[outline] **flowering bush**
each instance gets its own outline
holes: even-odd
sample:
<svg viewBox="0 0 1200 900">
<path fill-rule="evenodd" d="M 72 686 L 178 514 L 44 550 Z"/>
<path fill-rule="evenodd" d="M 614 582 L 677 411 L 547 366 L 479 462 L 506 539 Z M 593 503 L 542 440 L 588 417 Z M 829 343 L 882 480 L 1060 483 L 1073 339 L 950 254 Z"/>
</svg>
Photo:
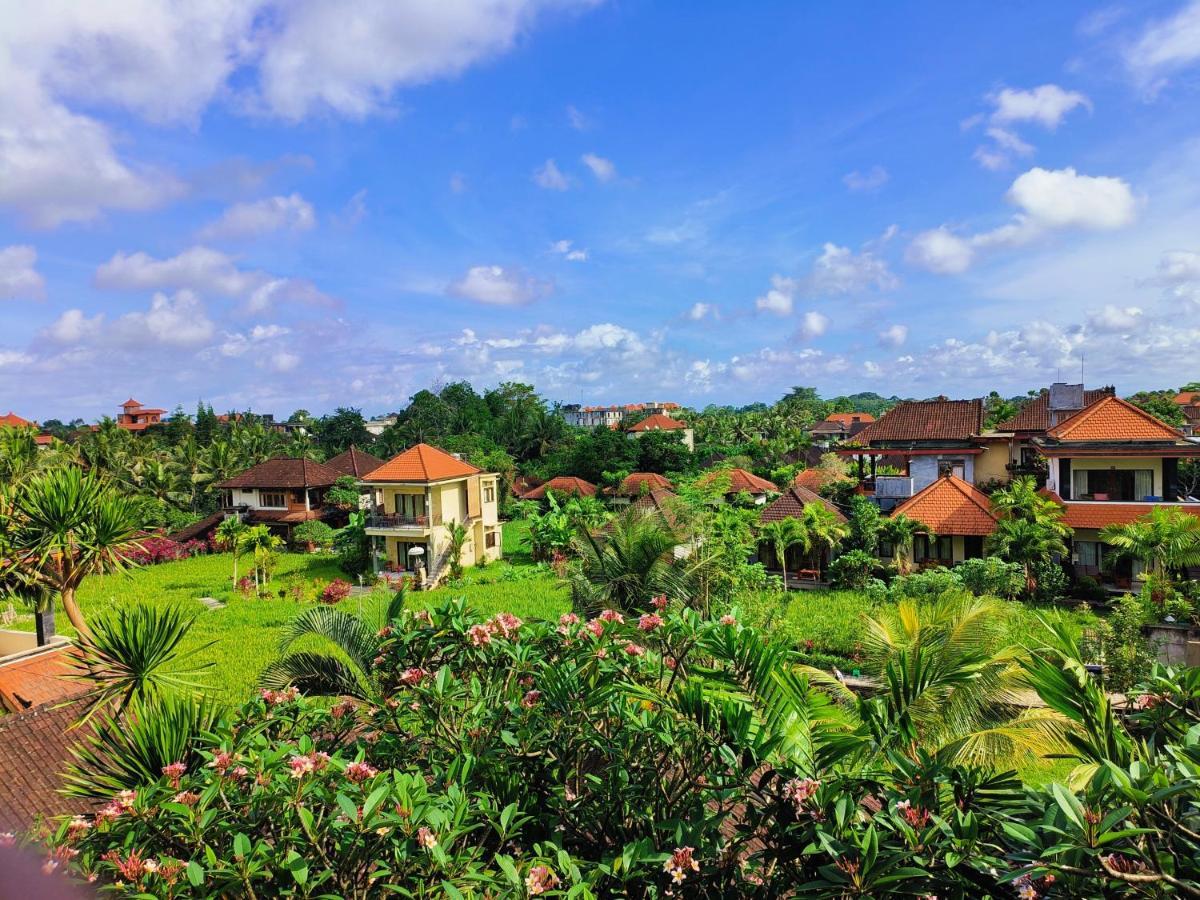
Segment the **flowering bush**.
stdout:
<svg viewBox="0 0 1200 900">
<path fill-rule="evenodd" d="M 894 682 L 876 698 L 837 701 L 812 686 L 794 667 L 791 651 L 729 617 L 722 623 L 662 605 L 628 617 L 612 610 L 588 620 L 568 613 L 557 623 L 527 623 L 505 612 L 484 619 L 457 601 L 432 611 L 402 612 L 371 637 L 377 656 L 362 662 L 365 699 L 315 703 L 294 686 L 267 690 L 223 723 L 195 735 L 188 753 L 161 767 L 161 778 L 126 785 L 93 817 L 63 820 L 52 838 L 49 860 L 127 896 L 403 895 L 716 897 L 812 895 L 822 897 L 1109 897 L 1132 885 L 1152 895 L 1173 895 L 1176 881 L 1195 885 L 1196 865 L 1186 843 L 1200 830 L 1200 669 L 1185 678 L 1162 672 L 1126 728 L 1105 713 L 1103 695 L 1068 657 L 1045 652 L 1028 662 L 1031 680 L 1062 708 L 1094 708 L 1103 740 L 1084 728 L 1073 747 L 1084 763 L 1105 752 L 1113 756 L 1078 796 L 1065 788 L 1025 789 L 1013 773 L 954 763 L 954 753 L 925 751 L 909 714 L 913 704 L 947 696 L 939 674 L 903 662 L 888 674 Z M 312 655 L 303 690 L 320 691 L 323 669 Z M 1153 729 L 1175 744 L 1160 752 L 1143 739 Z"/>
<path fill-rule="evenodd" d="M 350 583 L 342 579 L 335 579 L 330 582 L 321 590 L 320 597 L 321 602 L 329 604 L 337 604 L 349 596 L 351 589 Z"/>
<path fill-rule="evenodd" d="M 190 542 L 185 545 L 160 536 L 144 537 L 140 542 L 140 547 L 131 551 L 128 555 L 133 562 L 139 565 L 149 565 L 189 558 L 196 546 L 204 542 Z"/>
</svg>

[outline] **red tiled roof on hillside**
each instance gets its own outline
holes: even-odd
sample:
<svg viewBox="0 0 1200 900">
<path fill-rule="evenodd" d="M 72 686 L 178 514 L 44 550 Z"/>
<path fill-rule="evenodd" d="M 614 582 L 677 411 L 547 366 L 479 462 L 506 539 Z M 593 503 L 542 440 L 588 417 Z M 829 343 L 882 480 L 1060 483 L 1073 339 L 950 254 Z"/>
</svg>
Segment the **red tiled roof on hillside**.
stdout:
<svg viewBox="0 0 1200 900">
<path fill-rule="evenodd" d="M 804 507 L 812 503 L 819 503 L 834 513 L 838 521 L 843 522 L 847 521 L 844 515 L 834 504 L 807 488 L 793 485 L 763 510 L 760 518 L 762 522 L 778 521 L 787 518 L 797 518 L 803 515 Z"/>
<path fill-rule="evenodd" d="M 216 488 L 291 488 L 324 487 L 333 485 L 340 473 L 312 460 L 298 458 L 276 457 L 259 464 L 217 485 Z"/>
<path fill-rule="evenodd" d="M 631 433 L 637 433 L 655 430 L 683 430 L 687 428 L 686 424 L 662 414 L 653 414 L 640 421 L 627 430 Z"/>
<path fill-rule="evenodd" d="M 384 461 L 353 446 L 325 462 L 327 467 L 343 475 L 348 475 L 359 479 L 384 465 Z"/>
<path fill-rule="evenodd" d="M 37 427 L 35 423 L 20 417 L 11 411 L 4 415 L 0 415 L 0 426 L 21 428 L 30 427 Z"/>
<path fill-rule="evenodd" d="M 978 489 L 957 477 L 946 475 L 938 479 L 896 507 L 890 515 L 895 516 L 902 514 L 923 524 L 931 533 L 939 536 L 960 535 L 990 535 L 996 527 L 996 517 L 991 513 L 989 497 Z"/>
<path fill-rule="evenodd" d="M 420 442 L 395 456 L 370 473 L 369 482 L 382 482 L 426 483 L 480 474 L 481 470 L 439 448 Z"/>
<path fill-rule="evenodd" d="M 664 489 L 655 489 L 638 497 L 632 504 L 634 508 L 648 512 L 656 512 L 662 515 L 667 524 L 673 527 L 676 523 L 676 516 L 671 503 L 677 496 L 672 491 Z"/>
<path fill-rule="evenodd" d="M 1049 391 L 1044 388 L 1038 395 L 1026 403 L 1015 416 L 997 425 L 995 430 L 1003 432 L 1015 431 L 1036 432 L 1044 432 L 1051 427 Z M 1112 394 L 1114 389 L 1108 388 L 1084 390 L 1083 395 L 1083 403 L 1085 408 Z"/>
<path fill-rule="evenodd" d="M 635 472 L 627 476 L 620 484 L 613 493 L 617 496 L 626 497 L 637 497 L 645 491 L 658 490 L 672 490 L 674 486 L 669 480 L 662 475 L 657 473 Z"/>
<path fill-rule="evenodd" d="M 891 443 L 921 442 L 945 440 L 954 441 L 967 441 L 981 433 L 983 422 L 983 404 L 981 400 L 949 400 L 940 399 L 927 401 L 903 401 L 853 437 L 853 443 L 863 445 L 880 442 Z"/>
<path fill-rule="evenodd" d="M 869 413 L 859 412 L 842 412 L 840 413 L 832 413 L 823 420 L 826 422 L 836 422 L 848 426 L 857 422 L 855 421 L 869 424 L 876 421 L 875 417 Z"/>
<path fill-rule="evenodd" d="M 557 476 L 521 495 L 522 500 L 540 500 L 545 498 L 547 492 L 552 492 L 557 496 L 594 496 L 597 491 L 596 486 L 580 478 L 572 476 Z"/>
<path fill-rule="evenodd" d="M 1047 431 L 1048 437 L 1061 442 L 1085 442 L 1178 441 L 1181 436 L 1179 431 L 1134 405 L 1115 396 L 1107 396 L 1085 408 Z"/>
<path fill-rule="evenodd" d="M 702 482 L 707 483 L 719 477 L 724 473 L 728 473 L 730 483 L 725 493 L 729 495 L 744 492 L 752 494 L 771 493 L 779 493 L 779 488 L 773 483 L 740 468 L 710 470 L 701 476 Z"/>
<path fill-rule="evenodd" d="M 0 666 L 0 706 L 10 712 L 21 712 L 48 702 L 57 702 L 81 693 L 86 689 L 81 683 L 66 677 L 76 671 L 72 659 L 73 647 L 59 645 L 21 656 Z"/>
<path fill-rule="evenodd" d="M 1177 394 L 1173 399 L 1174 403 L 1183 406 L 1200 405 L 1200 391 L 1185 391 Z"/>
<path fill-rule="evenodd" d="M 821 468 L 809 468 L 799 472 L 794 476 L 793 485 L 817 492 L 827 484 L 837 481 L 850 480 L 844 476 L 838 475 Z"/>
<path fill-rule="evenodd" d="M 85 712 L 80 700 L 63 705 L 48 704 L 17 714 L 0 717 L 0 771 L 5 774 L 0 780 L 0 831 L 24 831 L 40 817 L 85 813 L 94 808 L 93 804 L 77 799 L 66 798 L 58 792 L 63 783 L 61 775 L 71 758 L 71 747 L 88 733 L 84 729 L 72 730 L 71 726 Z"/>
</svg>

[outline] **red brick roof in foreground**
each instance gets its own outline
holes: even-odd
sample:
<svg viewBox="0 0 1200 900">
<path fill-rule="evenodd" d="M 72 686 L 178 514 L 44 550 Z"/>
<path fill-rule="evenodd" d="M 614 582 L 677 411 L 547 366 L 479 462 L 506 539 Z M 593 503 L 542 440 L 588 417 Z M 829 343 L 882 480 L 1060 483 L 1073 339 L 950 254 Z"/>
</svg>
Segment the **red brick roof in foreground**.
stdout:
<svg viewBox="0 0 1200 900">
<path fill-rule="evenodd" d="M 597 491 L 596 486 L 580 478 L 572 476 L 558 476 L 532 489 L 521 495 L 521 499 L 530 500 L 539 500 L 544 499 L 548 491 L 552 491 L 556 496 L 594 496 Z"/>
<path fill-rule="evenodd" d="M 1150 513 L 1150 509 L 1161 504 L 1136 503 L 1090 502 L 1066 502 L 1062 521 L 1074 529 L 1099 529 L 1110 524 L 1129 524 Z M 1200 504 L 1181 505 L 1163 504 L 1167 508 L 1180 509 L 1191 515 L 1200 517 Z"/>
<path fill-rule="evenodd" d="M 972 485 L 952 475 L 948 475 L 938 479 L 895 508 L 890 515 L 895 516 L 902 514 L 925 525 L 929 532 L 940 536 L 957 535 L 990 535 L 996 527 L 996 519 L 990 509 L 990 501 L 987 495 Z"/>
<path fill-rule="evenodd" d="M 383 460 L 363 451 L 352 445 L 349 449 L 324 462 L 327 467 L 343 475 L 347 475 L 359 478 L 369 474 L 385 464 Z"/>
<path fill-rule="evenodd" d="M 701 481 L 706 484 L 719 477 L 724 473 L 728 473 L 730 481 L 726 494 L 736 494 L 744 491 L 751 494 L 772 493 L 779 493 L 779 489 L 774 483 L 753 474 L 741 468 L 711 470 L 701 475 Z"/>
<path fill-rule="evenodd" d="M 628 432 L 637 433 L 655 430 L 684 430 L 688 427 L 685 423 L 662 414 L 654 414 L 642 420 L 629 428 Z"/>
<path fill-rule="evenodd" d="M 395 456 L 370 473 L 370 482 L 389 482 L 426 483 L 480 474 L 481 470 L 439 448 L 420 442 Z"/>
<path fill-rule="evenodd" d="M 628 497 L 638 497 L 643 491 L 662 490 L 673 490 L 673 484 L 661 474 L 640 472 L 635 472 L 627 476 L 614 492 L 617 496 Z"/>
<path fill-rule="evenodd" d="M 1049 401 L 1049 390 L 1043 389 L 1038 396 L 1026 403 L 1015 416 L 997 425 L 995 430 L 1002 432 L 1018 431 L 1035 432 L 1044 432 L 1051 427 Z M 1083 403 L 1085 408 L 1112 394 L 1112 388 L 1086 389 L 1083 394 Z"/>
<path fill-rule="evenodd" d="M 83 729 L 71 730 L 71 726 L 85 712 L 80 700 L 65 705 L 47 704 L 19 714 L 0 717 L 0 806 L 0 831 L 20 831 L 28 829 L 37 818 L 88 812 L 92 806 L 86 801 L 64 797 L 57 792 L 62 785 L 61 774 L 70 760 L 72 746 L 87 734 Z"/>
<path fill-rule="evenodd" d="M 76 695 L 86 690 L 85 686 L 67 676 L 75 671 L 71 656 L 73 649 L 68 643 L 22 656 L 0 665 L 0 705 L 9 712 L 19 713 L 48 702 L 57 702 Z"/>
<path fill-rule="evenodd" d="M 763 510 L 760 518 L 762 522 L 778 521 L 787 518 L 798 518 L 803 515 L 804 507 L 812 503 L 819 503 L 834 513 L 839 522 L 847 522 L 846 517 L 834 504 L 807 488 L 794 485 Z"/>
<path fill-rule="evenodd" d="M 1150 414 L 1128 402 L 1114 396 L 1107 396 L 1048 430 L 1047 436 L 1061 442 L 1178 441 L 1181 437 L 1180 432 Z"/>
<path fill-rule="evenodd" d="M 299 458 L 276 457 L 259 464 L 217 485 L 216 488 L 291 488 L 324 487 L 333 485 L 340 473 L 312 460 Z"/>
<path fill-rule="evenodd" d="M 851 443 L 864 445 L 877 442 L 915 442 L 944 440 L 967 441 L 978 435 L 982 430 L 984 417 L 982 401 L 978 399 L 968 400 L 938 400 L 925 401 L 904 401 L 885 413 L 882 417 L 859 432 L 851 439 Z"/>
</svg>

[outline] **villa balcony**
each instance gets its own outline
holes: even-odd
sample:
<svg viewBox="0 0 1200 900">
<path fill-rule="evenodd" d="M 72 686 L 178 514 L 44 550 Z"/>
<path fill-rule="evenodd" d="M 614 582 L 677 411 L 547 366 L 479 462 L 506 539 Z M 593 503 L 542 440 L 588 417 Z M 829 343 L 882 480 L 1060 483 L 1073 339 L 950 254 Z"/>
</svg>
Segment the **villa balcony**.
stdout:
<svg viewBox="0 0 1200 900">
<path fill-rule="evenodd" d="M 376 513 L 368 516 L 365 525 L 367 533 L 384 534 L 423 534 L 431 528 L 441 524 L 441 516 L 408 516 L 397 514 Z"/>
</svg>

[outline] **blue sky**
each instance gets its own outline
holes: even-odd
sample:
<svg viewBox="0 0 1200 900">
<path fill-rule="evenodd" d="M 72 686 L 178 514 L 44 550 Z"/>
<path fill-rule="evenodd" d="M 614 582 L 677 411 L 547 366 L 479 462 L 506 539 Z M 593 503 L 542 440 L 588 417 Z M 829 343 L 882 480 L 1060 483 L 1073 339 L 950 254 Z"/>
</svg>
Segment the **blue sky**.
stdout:
<svg viewBox="0 0 1200 900">
<path fill-rule="evenodd" d="M 11 5 L 0 52 L 0 406 L 37 419 L 108 414 L 131 393 L 146 403 L 287 412 L 354 404 L 373 414 L 398 407 L 418 388 L 465 377 L 481 388 L 509 378 L 532 382 L 551 399 L 599 403 L 664 398 L 690 403 L 771 401 L 796 383 L 830 394 L 866 390 L 917 396 L 1020 392 L 1078 372 L 1128 391 L 1200 379 L 1200 3 L 817 5 L 504 0 L 350 4 L 342 11 L 312 0 L 172 4 L 129 0 L 123 3 Z"/>
</svg>

